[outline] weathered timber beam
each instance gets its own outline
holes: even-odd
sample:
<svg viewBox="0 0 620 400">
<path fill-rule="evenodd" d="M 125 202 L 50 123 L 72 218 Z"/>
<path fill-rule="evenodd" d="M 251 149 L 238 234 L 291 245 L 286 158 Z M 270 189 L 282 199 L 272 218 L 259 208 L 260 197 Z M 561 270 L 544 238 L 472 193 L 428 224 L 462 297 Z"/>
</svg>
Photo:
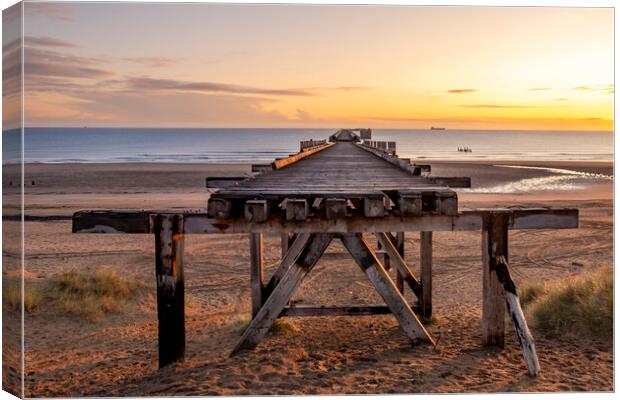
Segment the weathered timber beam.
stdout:
<svg viewBox="0 0 620 400">
<path fill-rule="evenodd" d="M 326 144 L 312 148 L 289 157 L 277 160 L 272 163 L 272 169 L 280 169 L 299 161 L 302 159 L 312 155 L 329 147 L 333 146 L 333 143 L 326 143 Z"/>
<path fill-rule="evenodd" d="M 321 316 L 349 316 L 372 315 L 383 315 L 392 313 L 389 307 L 384 304 L 375 304 L 373 305 L 294 305 L 285 307 L 280 316 L 283 317 L 298 317 Z M 416 313 L 419 314 L 421 310 L 417 304 L 409 304 L 410 308 Z"/>
<path fill-rule="evenodd" d="M 330 220 L 318 218 L 311 218 L 304 221 L 289 221 L 279 216 L 273 216 L 261 223 L 250 223 L 243 218 L 229 219 L 210 218 L 207 213 L 184 213 L 184 234 L 236 233 L 260 232 L 269 233 L 294 232 L 303 233 L 323 232 L 332 233 L 355 232 L 364 233 L 422 231 L 474 231 L 482 229 L 484 216 L 494 209 L 476 209 L 474 210 L 464 210 L 455 216 L 439 215 L 405 216 L 390 216 L 366 218 L 360 216 Z M 158 212 L 102 211 L 80 211 L 73 215 L 73 233 L 151 233 L 148 220 L 149 216 Z M 527 209 L 509 209 L 508 229 L 570 229 L 578 227 L 578 209 L 543 208 Z"/>
</svg>

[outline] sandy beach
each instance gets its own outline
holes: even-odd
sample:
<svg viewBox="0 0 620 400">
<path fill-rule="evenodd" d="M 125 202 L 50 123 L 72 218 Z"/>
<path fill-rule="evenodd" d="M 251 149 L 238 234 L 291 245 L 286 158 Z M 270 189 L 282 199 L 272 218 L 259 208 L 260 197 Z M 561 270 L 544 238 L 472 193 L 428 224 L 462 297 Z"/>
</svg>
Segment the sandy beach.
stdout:
<svg viewBox="0 0 620 400">
<path fill-rule="evenodd" d="M 480 346 L 481 285 L 480 232 L 440 233 L 434 234 L 434 322 L 427 327 L 439 341 L 437 347 L 412 346 L 392 316 L 290 318 L 292 330 L 268 336 L 256 350 L 228 357 L 239 335 L 234 324 L 249 317 L 250 304 L 248 236 L 244 235 L 187 236 L 185 247 L 187 361 L 158 370 L 153 237 L 146 235 L 72 235 L 70 217 L 75 211 L 89 209 L 205 209 L 208 197 L 205 177 L 251 175 L 248 164 L 27 164 L 26 170 L 26 216 L 51 218 L 46 221 L 26 221 L 26 285 L 43 285 L 61 270 L 95 270 L 104 266 L 144 283 L 148 290 L 120 313 L 93 322 L 63 314 L 49 304 L 25 316 L 26 397 L 71 396 L 144 396 L 284 394 L 326 394 L 605 391 L 613 390 L 613 343 L 594 338 L 551 335 L 532 328 L 542 369 L 540 378 L 528 378 L 515 332 L 507 325 L 505 350 L 491 350 Z M 472 176 L 472 190 L 458 189 L 459 208 L 503 206 L 556 206 L 580 208 L 580 229 L 563 230 L 511 231 L 510 261 L 516 285 L 563 279 L 613 263 L 613 164 L 602 162 L 432 162 L 432 176 Z M 382 301 L 340 243 L 334 243 L 293 297 L 298 302 L 311 304 L 378 303 Z M 17 215 L 18 166 L 4 166 L 4 216 Z M 280 237 L 267 236 L 265 246 L 267 279 L 274 270 L 280 255 Z M 419 235 L 414 232 L 406 234 L 405 259 L 417 273 L 419 266 Z M 512 184 L 533 184 L 550 180 L 549 190 L 501 193 L 484 191 Z M 4 221 L 5 260 L 13 255 L 18 221 Z M 573 170 L 574 181 L 547 179 L 565 173 L 548 169 Z"/>
</svg>

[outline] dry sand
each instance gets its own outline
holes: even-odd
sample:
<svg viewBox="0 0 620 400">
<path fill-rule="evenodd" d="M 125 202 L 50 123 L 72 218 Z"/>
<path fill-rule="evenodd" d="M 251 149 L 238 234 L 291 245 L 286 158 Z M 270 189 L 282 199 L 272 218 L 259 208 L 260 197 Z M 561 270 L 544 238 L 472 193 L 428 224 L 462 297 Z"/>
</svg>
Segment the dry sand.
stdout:
<svg viewBox="0 0 620 400">
<path fill-rule="evenodd" d="M 158 370 L 153 238 L 148 235 L 72 235 L 69 220 L 26 222 L 26 285 L 44 283 L 59 271 L 96 269 L 105 266 L 142 281 L 149 287 L 149 294 L 136 299 L 123 313 L 110 315 L 97 323 L 60 314 L 51 304 L 25 316 L 26 397 L 93 396 L 386 393 L 549 391 L 613 391 L 613 343 L 592 338 L 549 335 L 533 329 L 543 374 L 537 379 L 529 378 L 512 328 L 507 324 L 506 347 L 500 351 L 480 346 L 481 285 L 480 232 L 444 233 L 434 234 L 434 312 L 437 319 L 428 329 L 440 341 L 436 349 L 411 345 L 392 316 L 290 318 L 297 331 L 268 336 L 256 350 L 228 358 L 238 336 L 232 325 L 250 315 L 248 238 L 244 235 L 189 236 L 186 241 L 186 362 Z M 204 178 L 210 175 L 250 173 L 248 166 L 147 164 L 69 165 L 26 165 L 26 214 L 38 216 L 68 216 L 81 209 L 192 209 L 205 207 L 207 199 Z M 595 180 L 586 189 L 522 194 L 459 193 L 460 207 L 522 205 L 550 205 L 580 208 L 580 229 L 571 230 L 511 231 L 510 261 L 516 285 L 569 277 L 612 263 L 613 185 L 611 180 Z M 302 303 L 377 303 L 381 300 L 340 244 L 335 242 L 293 298 Z M 546 172 L 505 168 L 469 163 L 433 163 L 433 175 L 471 175 L 475 185 L 512 181 Z M 5 215 L 16 214 L 16 171 L 10 166 L 5 169 L 4 195 Z M 17 235 L 18 222 L 4 221 L 4 259 L 10 261 Z M 279 237 L 266 236 L 267 279 L 274 269 L 280 253 Z M 406 241 L 406 261 L 418 271 L 419 236 L 409 232 Z M 612 175 L 610 163 L 570 163 L 570 168 Z M 5 336 L 18 333 L 19 326 L 5 328 Z M 544 165 L 566 168 L 567 164 Z M 11 377 L 4 371 L 5 382 Z"/>
</svg>

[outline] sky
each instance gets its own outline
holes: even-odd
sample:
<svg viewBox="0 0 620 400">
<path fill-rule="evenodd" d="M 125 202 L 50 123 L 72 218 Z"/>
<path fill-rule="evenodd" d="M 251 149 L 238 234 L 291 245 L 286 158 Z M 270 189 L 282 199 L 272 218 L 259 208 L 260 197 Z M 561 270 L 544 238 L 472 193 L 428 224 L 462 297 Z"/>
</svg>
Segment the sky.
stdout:
<svg viewBox="0 0 620 400">
<path fill-rule="evenodd" d="M 24 3 L 25 126 L 234 127 L 316 127 L 427 128 L 435 125 L 452 129 L 613 130 L 614 87 L 613 9 L 605 8 L 361 6 L 116 3 Z M 11 77 L 6 55 L 20 47 L 6 33 L 3 37 L 4 75 Z"/>
</svg>

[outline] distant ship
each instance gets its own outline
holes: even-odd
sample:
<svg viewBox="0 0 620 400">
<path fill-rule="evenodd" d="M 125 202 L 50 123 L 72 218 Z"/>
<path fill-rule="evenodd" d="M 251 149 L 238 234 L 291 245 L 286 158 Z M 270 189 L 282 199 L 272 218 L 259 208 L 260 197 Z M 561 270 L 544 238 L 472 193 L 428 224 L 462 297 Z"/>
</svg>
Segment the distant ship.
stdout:
<svg viewBox="0 0 620 400">
<path fill-rule="evenodd" d="M 442 127 L 436 127 L 432 126 L 431 125 L 430 130 L 446 130 L 446 128 Z"/>
</svg>

